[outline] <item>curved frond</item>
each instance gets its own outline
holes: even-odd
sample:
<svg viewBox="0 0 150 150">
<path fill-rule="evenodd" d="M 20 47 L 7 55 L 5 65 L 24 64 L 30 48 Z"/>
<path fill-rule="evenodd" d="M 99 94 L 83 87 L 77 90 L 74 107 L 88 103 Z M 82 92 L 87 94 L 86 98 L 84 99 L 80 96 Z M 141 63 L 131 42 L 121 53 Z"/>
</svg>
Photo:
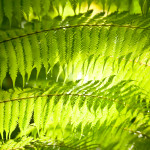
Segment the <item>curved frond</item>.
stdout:
<svg viewBox="0 0 150 150">
<path fill-rule="evenodd" d="M 127 80 L 123 80 L 114 85 L 113 83 L 115 78 L 113 75 L 108 78 L 106 78 L 100 81 L 88 82 L 82 85 L 82 82 L 76 83 L 71 83 L 64 85 L 61 83 L 54 83 L 51 87 L 53 88 L 46 87 L 44 94 L 41 89 L 37 89 L 36 94 L 29 89 L 22 91 L 20 90 L 10 91 L 13 95 L 11 98 L 6 91 L 1 91 L 1 97 L 5 97 L 0 103 L 4 114 L 1 113 L 1 118 L 7 118 L 4 121 L 4 129 L 1 125 L 1 134 L 3 134 L 2 130 L 6 130 L 6 138 L 9 133 L 9 137 L 10 137 L 18 122 L 20 130 L 22 135 L 29 134 L 33 135 L 38 134 L 37 136 L 51 136 L 52 140 L 56 138 L 61 141 L 65 133 L 77 130 L 80 138 L 82 139 L 82 135 L 87 136 L 87 132 L 90 127 L 91 129 L 91 133 L 90 135 L 94 134 L 93 138 L 95 139 L 99 137 L 96 141 L 97 146 L 100 145 L 103 140 L 99 141 L 98 139 L 104 137 L 98 136 L 99 131 L 103 135 L 108 133 L 108 128 L 112 129 L 111 134 L 120 134 L 119 131 L 125 135 L 125 137 L 120 140 L 116 143 L 118 148 L 123 147 L 122 141 L 127 136 L 133 136 L 135 139 L 137 135 L 132 133 L 138 133 L 139 131 L 143 138 L 150 136 L 148 132 L 142 132 L 145 130 L 139 130 L 142 128 L 148 129 L 148 125 L 144 127 L 144 124 L 149 122 L 148 118 L 149 114 L 149 111 L 145 109 L 145 105 L 149 105 L 149 99 L 145 93 L 138 87 L 133 84 L 133 81 Z M 30 124 L 31 116 L 34 115 L 33 120 L 35 127 L 33 131 L 31 130 L 28 131 Z M 111 139 L 110 142 L 106 141 L 105 140 L 106 146 L 111 145 Z M 125 144 L 131 144 L 132 140 L 128 140 Z M 17 93 L 18 98 L 13 98 Z M 62 127 L 61 133 L 62 132 L 60 137 L 59 133 Z M 69 133 L 68 137 L 73 138 Z M 93 133 L 98 129 L 98 133 Z M 105 130 L 101 131 L 103 127 Z M 31 95 L 27 94 L 30 92 Z M 69 88 L 67 89 L 67 85 Z M 144 98 L 146 101 L 144 102 Z"/>
</svg>

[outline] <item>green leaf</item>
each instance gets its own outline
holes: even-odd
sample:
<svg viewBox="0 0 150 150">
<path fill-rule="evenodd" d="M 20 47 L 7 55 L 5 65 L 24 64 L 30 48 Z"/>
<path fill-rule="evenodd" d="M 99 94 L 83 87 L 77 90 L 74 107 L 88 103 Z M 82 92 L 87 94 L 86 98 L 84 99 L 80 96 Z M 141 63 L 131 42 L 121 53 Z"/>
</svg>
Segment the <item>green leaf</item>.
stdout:
<svg viewBox="0 0 150 150">
<path fill-rule="evenodd" d="M 3 14 L 2 5 L 2 1 L 0 1 L 0 28 L 3 21 Z"/>
<path fill-rule="evenodd" d="M 46 131 L 46 129 L 51 122 L 52 122 L 53 118 L 52 112 L 53 112 L 54 103 L 55 97 L 57 99 L 57 95 L 56 97 L 54 95 L 53 97 L 49 97 L 47 103 L 45 107 L 44 121 L 43 128 L 45 133 Z"/>
<path fill-rule="evenodd" d="M 82 52 L 81 50 L 82 57 L 81 55 L 83 61 L 86 59 L 89 53 L 90 41 L 90 28 L 85 26 L 85 27 L 82 28 L 81 35 L 82 42 L 81 43 L 81 48 Z"/>
<path fill-rule="evenodd" d="M 39 38 L 41 49 L 41 56 L 42 60 L 40 61 L 42 61 L 46 71 L 47 74 L 48 70 L 48 50 L 47 41 L 45 37 L 45 34 L 41 33 L 43 34 L 39 34 Z"/>
<path fill-rule="evenodd" d="M 91 34 L 90 36 L 91 40 L 90 43 L 90 51 L 89 49 L 90 54 L 95 54 L 96 56 L 98 46 L 99 38 L 99 27 L 93 27 L 91 30 Z"/>
<path fill-rule="evenodd" d="M 12 44 L 9 40 L 5 46 L 7 51 L 8 59 L 9 73 L 12 79 L 13 83 L 13 87 L 15 87 L 15 83 L 17 75 L 18 70 L 18 66 L 17 62 L 16 53 Z"/>
<path fill-rule="evenodd" d="M 73 57 L 73 61 L 76 61 L 74 62 L 79 61 L 77 59 L 79 54 L 81 53 L 81 30 L 78 26 L 77 28 L 74 28 L 74 35 L 73 48 L 73 55 L 72 53 Z"/>
<path fill-rule="evenodd" d="M 26 114 L 25 113 L 25 112 L 27 108 L 27 101 L 23 99 L 23 100 L 20 101 L 19 106 L 19 117 L 18 124 L 20 129 L 23 135 L 24 129 L 24 119 Z M 24 94 L 23 96 L 25 96 Z"/>
<path fill-rule="evenodd" d="M 106 47 L 107 41 L 106 43 L 108 36 L 107 38 L 108 32 L 108 28 L 106 27 L 101 27 L 99 37 L 99 41 L 97 54 L 103 55 L 102 54 L 104 55 L 105 49 L 106 51 Z"/>
<path fill-rule="evenodd" d="M 12 104 L 11 117 L 10 131 L 11 132 L 8 134 L 12 135 L 11 134 L 15 129 L 17 125 L 18 118 L 19 114 L 19 102 L 17 101 L 13 101 Z"/>
<path fill-rule="evenodd" d="M 37 69 L 37 73 L 36 78 L 38 78 L 39 73 L 41 69 L 41 57 L 39 45 L 39 41 L 37 36 L 35 35 L 31 35 L 33 36 L 29 37 L 29 41 L 31 45 L 32 54 L 33 60 L 33 65 L 34 63 L 33 69 L 35 67 Z"/>
<path fill-rule="evenodd" d="M 0 133 L 3 140 L 3 136 L 4 124 L 4 103 L 0 103 L 0 111 L 1 109 L 0 114 Z M 1 96 L 1 95 L 0 94 L 0 96 Z"/>
<path fill-rule="evenodd" d="M 59 58 L 58 53 L 58 47 L 56 38 L 55 34 L 56 33 L 52 30 L 48 32 L 47 35 L 48 50 L 49 54 L 48 52 L 48 59 L 51 69 L 52 70 L 55 64 L 58 62 L 59 59 L 58 56 Z"/>
<path fill-rule="evenodd" d="M 23 81 L 23 87 L 25 84 L 25 70 L 24 57 L 24 53 L 21 41 L 20 39 L 15 39 L 12 43 L 14 47 L 16 53 L 16 57 L 18 66 L 18 69 L 21 75 L 22 75 Z M 16 37 L 16 33 L 12 31 L 8 33 L 11 35 L 9 36 Z"/>
<path fill-rule="evenodd" d="M 66 62 L 68 63 L 72 58 L 72 52 L 73 38 L 73 33 L 72 28 L 70 28 L 66 30 Z"/>
<path fill-rule="evenodd" d="M 25 101 L 27 101 L 26 104 L 26 109 L 23 121 L 23 129 L 26 133 L 27 128 L 28 129 L 30 122 L 30 121 L 32 118 L 34 106 L 34 98 L 30 98 Z"/>
<path fill-rule="evenodd" d="M 113 56 L 114 54 L 114 52 L 116 44 L 115 45 L 116 41 L 116 33 L 118 28 L 116 27 L 111 27 L 109 30 L 108 39 L 107 43 L 109 43 L 107 46 L 106 50 L 104 54 L 105 57 L 109 56 Z"/>
<path fill-rule="evenodd" d="M 26 69 L 26 73 L 28 74 L 28 80 L 29 80 L 31 73 L 31 72 L 33 68 L 33 58 L 32 54 L 31 47 L 29 40 L 27 37 L 23 37 L 25 38 L 22 38 L 23 48 L 25 56 L 25 61 L 26 67 L 25 65 Z"/>
<path fill-rule="evenodd" d="M 61 96 L 59 100 L 58 98 L 58 103 L 54 105 L 56 106 L 52 109 L 54 109 L 53 112 L 53 117 L 54 131 L 57 125 L 58 125 L 60 121 L 61 113 L 63 106 L 63 104 L 64 96 Z"/>
<path fill-rule="evenodd" d="M 64 29 L 60 29 L 56 31 L 57 43 L 59 52 L 59 56 L 60 64 L 63 65 L 64 65 L 65 61 L 66 63 L 65 57 L 66 59 L 65 55 L 66 57 L 66 47 L 65 34 L 65 30 Z"/>
<path fill-rule="evenodd" d="M 131 41 L 131 38 L 133 34 L 133 29 L 127 29 L 124 35 L 124 39 L 121 50 L 120 55 L 121 56 L 127 54 L 128 54 L 130 41 Z"/>
<path fill-rule="evenodd" d="M 10 123 L 11 119 L 11 110 L 12 102 L 7 102 L 4 107 L 4 116 L 5 114 L 4 121 L 4 128 L 6 132 L 6 139 L 8 139 L 8 135 L 10 130 L 10 125 L 11 121 Z M 10 135 L 9 136 L 10 138 Z"/>
<path fill-rule="evenodd" d="M 40 125 L 40 119 L 41 121 L 40 117 L 41 119 L 41 114 L 43 110 L 42 109 L 42 100 L 40 96 L 39 98 L 37 98 L 35 103 L 34 110 L 34 121 L 38 131 L 39 133 Z"/>
<path fill-rule="evenodd" d="M 0 88 L 2 88 L 2 84 L 4 79 L 6 76 L 8 66 L 7 65 L 7 54 L 3 43 L 1 43 L 0 46 L 1 51 L 0 60 Z"/>
</svg>

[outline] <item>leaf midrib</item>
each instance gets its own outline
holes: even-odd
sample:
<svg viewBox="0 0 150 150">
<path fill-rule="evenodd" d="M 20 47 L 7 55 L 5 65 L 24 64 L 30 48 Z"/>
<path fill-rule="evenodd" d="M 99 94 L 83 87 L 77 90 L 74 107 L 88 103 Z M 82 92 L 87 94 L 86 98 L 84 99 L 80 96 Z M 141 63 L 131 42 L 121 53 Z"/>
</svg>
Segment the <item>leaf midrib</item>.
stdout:
<svg viewBox="0 0 150 150">
<path fill-rule="evenodd" d="M 0 43 L 4 43 L 10 41 L 20 38 L 26 37 L 32 35 L 45 32 L 53 30 L 57 30 L 70 28 L 83 27 L 87 26 L 90 27 L 102 27 L 100 26 L 104 27 L 102 26 L 107 27 L 113 27 L 128 28 L 139 29 L 150 30 L 150 28 L 145 27 L 141 27 L 129 25 L 124 25 L 110 24 L 103 24 L 99 25 L 95 24 L 96 25 L 92 25 L 86 24 L 88 25 L 84 24 L 86 25 L 78 25 L 68 26 L 64 26 L 56 28 L 46 29 L 38 31 L 37 31 L 30 33 L 29 33 L 22 35 L 10 38 L 0 41 Z"/>
</svg>

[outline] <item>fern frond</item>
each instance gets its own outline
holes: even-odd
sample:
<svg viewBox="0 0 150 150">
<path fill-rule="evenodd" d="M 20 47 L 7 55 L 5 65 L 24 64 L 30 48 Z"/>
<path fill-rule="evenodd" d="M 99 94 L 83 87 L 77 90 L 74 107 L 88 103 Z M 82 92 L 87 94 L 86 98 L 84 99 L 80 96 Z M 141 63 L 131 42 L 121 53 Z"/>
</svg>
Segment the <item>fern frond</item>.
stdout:
<svg viewBox="0 0 150 150">
<path fill-rule="evenodd" d="M 6 103 L 6 105 L 4 107 L 4 116 L 5 114 L 4 121 L 4 129 L 6 133 L 6 139 L 8 139 L 8 135 L 10 131 L 11 115 L 11 112 L 12 102 L 10 102 Z M 6 96 L 5 94 L 9 94 L 7 93 L 4 94 L 4 99 L 5 98 L 8 98 L 10 96 L 8 95 Z M 9 136 L 10 138 L 10 135 Z"/>
<path fill-rule="evenodd" d="M 23 138 L 21 139 L 23 140 L 17 140 L 19 139 L 15 140 L 10 140 L 8 141 L 4 144 L 0 146 L 1 149 L 17 149 L 21 147 L 23 147 L 29 144 L 30 144 L 30 142 L 34 139 L 31 137 L 25 137 Z"/>
<path fill-rule="evenodd" d="M 116 64 L 116 58 L 119 59 L 117 66 L 121 76 L 120 63 L 124 63 L 124 69 L 127 64 L 132 68 L 129 62 L 137 59 L 140 55 L 142 50 L 145 49 L 145 53 L 149 46 L 147 38 L 149 36 L 148 32 L 143 38 L 138 38 L 142 33 L 146 32 L 145 30 L 136 28 L 132 28 L 124 26 L 120 27 L 114 26 L 116 27 L 110 26 L 112 25 L 106 26 L 99 25 L 93 26 L 88 26 L 84 25 L 82 26 L 66 27 L 66 29 L 58 28 L 41 32 L 33 33 L 17 37 L 17 38 L 11 39 L 7 41 L 3 41 L 7 47 L 7 43 L 11 43 L 15 46 L 15 42 L 19 37 L 23 43 L 23 47 L 28 45 L 27 49 L 23 48 L 23 52 L 25 57 L 25 69 L 29 79 L 32 70 L 33 70 L 35 66 L 38 70 L 37 77 L 41 69 L 43 63 L 46 70 L 48 70 L 49 63 L 51 71 L 54 65 L 58 62 L 61 64 L 60 70 L 58 74 L 61 74 L 63 65 L 67 61 L 71 63 L 64 67 L 64 73 L 67 77 L 72 72 L 69 66 L 73 65 L 72 68 L 74 68 L 74 77 L 77 77 L 77 73 L 81 72 L 82 67 L 84 68 L 83 74 L 86 74 L 87 70 L 91 75 L 93 70 L 89 68 L 95 68 L 94 71 L 98 73 L 95 69 L 98 68 L 103 68 L 102 71 L 104 78 L 108 71 L 108 70 L 112 70 L 112 65 L 113 67 L 113 71 L 117 71 L 117 68 L 112 64 Z M 36 38 L 36 46 L 32 46 L 29 53 L 30 43 L 26 44 L 24 42 L 25 37 L 27 36 Z M 72 46 L 70 48 L 70 54 L 66 53 L 68 48 L 66 49 L 68 42 L 66 38 L 67 34 L 71 29 L 74 36 L 71 35 L 67 37 L 72 40 Z M 98 49 L 94 57 L 92 51 L 90 51 L 92 44 L 97 41 L 98 45 L 94 48 Z M 97 60 L 101 61 L 104 57 L 104 60 L 102 64 L 95 63 L 97 59 L 97 55 L 102 57 Z M 97 36 L 92 35 L 93 30 L 97 30 Z M 38 49 L 36 56 L 32 57 L 34 53 L 35 49 Z M 45 41 L 48 45 L 48 49 L 46 50 L 44 45 Z M 138 46 L 141 41 L 141 50 L 138 50 Z M 60 40 L 59 32 L 62 32 L 62 37 Z M 131 46 L 134 50 L 134 53 L 131 53 Z M 131 33 L 133 36 L 132 40 L 130 41 Z M 16 46 L 15 49 L 19 50 L 19 46 Z M 49 58 L 47 58 L 46 52 L 49 54 Z M 22 70 L 21 72 L 22 76 L 25 74 Z M 78 54 L 78 58 L 76 61 L 76 54 Z M 18 70 L 23 69 L 16 66 Z M 33 41 L 31 41 L 31 45 L 33 45 Z M 112 34 L 115 32 L 116 36 Z M 43 40 L 41 42 L 41 35 Z M 58 58 L 59 53 L 61 57 Z M 89 60 L 84 62 L 87 58 Z M 84 28 L 86 33 L 85 37 Z M 46 61 L 46 57 L 49 61 Z M 84 66 L 80 65 L 84 63 Z M 53 50 L 58 48 L 58 50 Z M 91 30 L 90 28 L 94 28 Z M 62 42 L 58 42 L 58 40 Z M 66 57 L 68 57 L 66 61 Z M 106 43 L 113 43 L 109 44 Z M 19 55 L 17 52 L 18 57 Z M 125 50 L 128 49 L 128 51 Z M 117 40 L 116 38 L 117 35 Z M 32 54 L 31 52 L 32 49 Z M 32 63 L 33 60 L 33 65 Z"/>
<path fill-rule="evenodd" d="M 23 131 L 26 131 L 30 123 L 31 118 L 32 118 L 34 107 L 35 103 L 34 105 L 34 98 L 30 99 L 28 99 L 26 103 L 27 106 L 26 107 L 25 115 L 26 114 L 24 117 L 23 122 Z M 22 134 L 27 134 L 25 133 L 24 133 Z"/>
<path fill-rule="evenodd" d="M 15 83 L 17 75 L 18 69 L 18 65 L 16 55 L 16 51 L 15 53 L 14 47 L 10 41 L 6 44 L 8 45 L 5 45 L 5 48 L 7 52 L 8 57 L 8 61 L 9 73 L 11 77 L 13 82 L 13 86 L 15 87 Z"/>
<path fill-rule="evenodd" d="M 39 98 L 37 98 L 35 103 L 34 110 L 34 117 L 35 123 L 38 131 L 39 133 L 40 124 L 40 119 L 41 121 L 40 117 L 41 118 L 42 109 L 41 111 L 42 101 L 40 96 Z M 30 100 L 29 99 L 29 101 L 30 101 Z"/>
<path fill-rule="evenodd" d="M 0 1 L 0 28 L 3 21 L 3 14 L 2 5 L 2 1 Z"/>
<path fill-rule="evenodd" d="M 52 112 L 53 112 L 54 100 L 58 98 L 56 97 L 49 97 L 49 100 L 46 107 L 45 108 L 46 110 L 44 116 L 44 121 L 43 125 L 44 129 L 43 127 L 44 131 L 45 133 L 48 126 L 52 121 L 53 117 Z"/>
<path fill-rule="evenodd" d="M 25 66 L 24 57 L 24 53 L 21 41 L 20 39 L 16 39 L 16 41 L 15 39 L 13 43 L 12 43 L 14 47 L 16 53 L 16 57 L 18 66 L 17 67 L 19 71 L 22 76 L 23 80 L 23 87 L 25 84 Z M 14 36 L 15 38 L 16 34 L 16 33 L 12 31 L 10 31 L 9 34 L 9 36 Z"/>
<path fill-rule="evenodd" d="M 70 60 L 71 58 L 72 60 L 72 54 L 73 40 L 73 35 L 74 37 L 73 33 L 73 29 L 71 28 L 67 30 L 66 31 L 66 60 L 67 64 Z"/>
<path fill-rule="evenodd" d="M 39 43 L 38 39 L 35 35 L 31 38 L 32 37 L 28 37 L 31 39 L 29 39 L 32 49 L 31 48 L 32 52 L 33 59 L 34 67 L 36 67 L 37 71 L 37 79 L 39 74 L 39 73 L 41 69 L 41 57 L 39 45 L 38 43 Z"/>
<path fill-rule="evenodd" d="M 0 103 L 0 111 L 1 109 L 0 114 L 0 133 L 3 140 L 3 136 L 4 126 L 4 103 Z M 0 95 L 1 97 L 2 100 L 2 95 Z"/>
<path fill-rule="evenodd" d="M 90 42 L 90 51 L 89 49 L 90 53 L 91 54 L 95 54 L 96 56 L 97 49 L 99 38 L 99 27 L 95 27 L 97 28 L 92 28 L 91 30 L 91 34 L 90 35 L 92 40 Z"/>
<path fill-rule="evenodd" d="M 10 136 L 17 124 L 17 119 L 18 117 L 18 122 L 21 133 L 23 135 L 31 133 L 34 137 L 37 133 L 40 137 L 46 135 L 52 138 L 56 137 L 61 139 L 62 137 L 58 135 L 60 127 L 65 135 L 68 126 L 70 128 L 68 132 L 78 131 L 79 136 L 82 140 L 82 134 L 86 135 L 90 127 L 93 133 L 96 125 L 100 131 L 102 128 L 108 126 L 111 130 L 113 126 L 112 134 L 116 134 L 117 130 L 121 125 L 121 130 L 133 130 L 134 133 L 145 123 L 148 123 L 143 109 L 145 106 L 143 102 L 143 104 L 139 101 L 146 97 L 146 96 L 139 87 L 133 85 L 133 81 L 128 80 L 124 80 L 114 85 L 114 76 L 110 76 L 109 78 L 105 78 L 102 80 L 93 82 L 91 81 L 84 84 L 80 83 L 80 87 L 78 82 L 76 83 L 66 83 L 66 85 L 62 85 L 62 83 L 55 83 L 49 88 L 48 86 L 43 95 L 41 89 L 37 89 L 36 95 L 34 95 L 34 91 L 30 96 L 31 90 L 27 89 L 23 91 L 10 91 L 13 95 L 11 98 L 7 93 L 3 91 L 1 92 L 4 98 L 0 104 L 4 104 L 5 111 L 9 111 L 5 108 L 12 104 L 14 104 L 9 110 L 12 118 L 8 121 L 5 121 L 4 128 L 5 129 L 1 128 L 1 133 L 2 135 L 2 130 L 6 130 Z M 28 126 L 33 114 L 34 111 L 34 121 L 35 127 L 33 131 L 28 131 Z M 136 116 L 136 121 L 132 126 L 132 122 L 129 121 Z M 107 134 L 109 131 L 107 127 L 102 134 Z M 118 141 L 117 147 L 121 147 L 121 142 Z M 124 122 L 128 121 L 130 123 L 125 126 Z M 130 135 L 129 133 L 125 131 L 125 135 Z M 97 140 L 96 144 L 99 145 L 99 140 Z M 4 113 L 3 116 L 2 118 L 8 114 Z M 149 137 L 149 132 L 145 134 Z M 106 141 L 106 145 L 111 142 Z M 149 100 L 145 103 L 149 104 Z M 15 104 L 17 109 L 14 109 Z M 141 98 L 139 100 L 139 93 Z M 70 113 L 67 112 L 68 108 Z M 95 136 L 99 136 L 96 133 Z M 135 136 L 133 133 L 131 136 Z M 127 143 L 132 141 L 129 140 Z M 37 127 L 37 132 L 35 129 Z M 139 107 L 139 103 L 141 104 Z M 14 121 L 12 121 L 14 117 Z"/>
<path fill-rule="evenodd" d="M 66 47 L 65 34 L 65 30 L 63 29 L 56 31 L 57 42 L 59 53 L 59 55 L 60 59 L 59 57 L 60 62 L 62 65 L 66 62 L 65 57 L 66 59 Z"/>
<path fill-rule="evenodd" d="M 53 119 L 54 131 L 55 129 L 58 125 L 60 121 L 61 113 L 61 112 L 63 108 L 63 102 L 66 97 L 67 96 L 62 96 L 57 103 L 56 105 L 54 102 L 55 107 L 53 109 Z"/>
<path fill-rule="evenodd" d="M 106 50 L 106 46 L 107 42 L 106 42 L 108 37 L 107 36 L 108 32 L 108 28 L 103 28 L 103 26 L 100 30 L 100 32 L 99 37 L 100 35 L 99 40 L 98 51 L 100 55 L 104 55 L 104 53 Z"/>
<path fill-rule="evenodd" d="M 58 46 L 56 38 L 56 33 L 53 31 L 51 31 L 47 33 L 47 40 L 49 52 L 48 59 L 51 69 L 52 70 L 54 66 L 58 61 L 59 60 L 58 55 L 59 51 L 58 53 Z"/>
<path fill-rule="evenodd" d="M 27 106 L 27 101 L 26 100 L 22 100 L 19 104 L 19 115 L 18 124 L 20 129 L 23 134 L 24 130 L 24 120 L 26 113 L 25 115 Z M 26 93 L 26 95 L 27 95 L 27 94 Z"/>
<path fill-rule="evenodd" d="M 105 57 L 109 56 L 113 56 L 114 54 L 115 45 L 116 41 L 116 33 L 118 29 L 118 28 L 113 27 L 111 28 L 110 28 L 108 36 L 108 41 L 109 45 L 108 43 L 105 53 L 104 51 L 104 55 Z"/>
<path fill-rule="evenodd" d="M 26 70 L 27 75 L 28 73 L 28 80 L 29 80 L 31 73 L 31 72 L 33 68 L 33 58 L 32 54 L 31 47 L 29 40 L 27 37 L 25 37 L 21 39 L 24 52 L 25 60 L 25 62 L 26 66 L 25 64 Z"/>
<path fill-rule="evenodd" d="M 39 34 L 39 40 L 41 43 L 40 44 L 41 50 L 41 54 L 40 52 L 42 60 L 40 61 L 42 61 L 46 71 L 47 74 L 48 70 L 48 66 L 49 68 L 48 59 L 48 50 L 47 41 L 44 34 Z"/>
<path fill-rule="evenodd" d="M 74 60 L 78 61 L 75 59 L 78 59 L 76 58 L 80 56 L 77 56 L 81 54 L 81 29 L 79 28 L 74 28 L 74 39 L 73 43 L 74 41 L 73 46 L 73 51 L 72 56 L 73 54 L 73 60 L 76 61 Z"/>
<path fill-rule="evenodd" d="M 82 39 L 81 44 L 81 51 L 82 49 L 81 54 L 81 58 L 83 61 L 84 63 L 84 61 L 87 57 L 89 53 L 90 41 L 90 28 L 88 27 L 83 27 L 81 33 L 81 41 Z"/>
<path fill-rule="evenodd" d="M 6 77 L 7 69 L 8 69 L 7 62 L 7 53 L 5 49 L 5 45 L 4 44 L 0 44 L 1 55 L 0 56 L 0 63 L 1 61 L 0 66 L 0 86 L 2 89 L 2 84 L 5 77 Z"/>
</svg>

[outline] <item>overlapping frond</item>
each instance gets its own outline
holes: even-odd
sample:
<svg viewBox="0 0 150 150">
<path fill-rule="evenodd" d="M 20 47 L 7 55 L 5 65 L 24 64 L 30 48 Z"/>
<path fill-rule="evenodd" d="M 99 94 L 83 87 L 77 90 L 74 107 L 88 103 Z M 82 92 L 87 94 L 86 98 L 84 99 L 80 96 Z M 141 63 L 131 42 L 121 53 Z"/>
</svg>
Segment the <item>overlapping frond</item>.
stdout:
<svg viewBox="0 0 150 150">
<path fill-rule="evenodd" d="M 62 1 L 54 0 L 56 1 L 47 0 L 39 1 L 41 0 L 36 1 L 32 0 L 18 0 L 14 1 L 10 0 L 1 0 L 0 3 L 0 18 L 1 18 L 0 22 L 0 26 L 4 27 L 3 26 L 5 23 L 6 18 L 9 25 L 10 26 L 15 26 L 20 27 L 21 25 L 22 18 L 26 19 L 27 21 L 31 19 L 33 17 L 30 17 L 31 14 L 35 16 L 40 19 L 41 17 L 52 14 L 63 14 L 69 7 L 71 5 L 72 10 L 69 11 L 73 14 L 71 15 L 77 14 L 82 11 L 83 7 L 82 5 L 87 5 L 86 9 L 84 6 L 84 11 L 87 11 L 90 7 L 91 5 L 92 9 L 94 5 L 100 6 L 100 10 L 109 12 L 116 11 L 129 11 L 132 13 L 137 13 L 148 14 L 150 4 L 148 0 L 142 1 L 144 0 L 126 0 L 122 1 L 116 0 L 113 1 L 109 0 L 99 0 L 101 1 L 93 0 L 83 0 L 85 1 L 77 0 L 60 0 Z"/>
<path fill-rule="evenodd" d="M 81 81 L 76 83 L 70 82 L 62 86 L 63 83 L 55 83 L 45 88 L 43 94 L 43 89 L 38 89 L 34 90 L 30 89 L 23 90 L 15 89 L 8 92 L 2 90 L 0 95 L 1 97 L 0 106 L 2 112 L 0 118 L 5 118 L 4 122 L 0 122 L 1 137 L 10 138 L 13 131 L 19 127 L 20 133 L 17 138 L 18 138 L 24 135 L 29 135 L 32 137 L 50 137 L 54 143 L 56 137 L 58 141 L 61 141 L 65 138 L 75 140 L 89 136 L 94 137 L 93 143 L 98 147 L 103 143 L 104 147 L 110 146 L 110 148 L 120 148 L 124 149 L 126 144 L 132 145 L 132 139 L 135 138 L 138 142 L 138 136 L 149 139 L 150 136 L 148 126 L 144 125 L 149 123 L 149 110 L 150 102 L 146 93 L 134 84 L 134 81 L 124 80 L 115 84 L 114 83 L 115 76 L 110 76 L 109 78 L 105 78 L 102 80 L 90 81 L 84 84 Z M 112 135 L 118 134 L 122 134 L 122 140 L 118 139 L 109 142 L 106 140 L 105 142 L 102 140 L 111 138 L 109 131 L 110 131 Z M 124 144 L 123 142 L 127 136 L 131 137 Z M 63 140 L 67 143 L 72 140 Z M 82 143 L 78 143 L 73 146 L 78 146 Z M 90 145 L 86 148 L 90 150 Z M 33 119 L 31 124 L 30 125 L 31 119 Z"/>
<path fill-rule="evenodd" d="M 128 18 L 133 16 L 125 13 L 117 14 L 114 13 L 103 18 L 102 22 L 93 19 L 93 26 L 85 22 L 83 25 L 73 24 L 69 26 L 59 27 L 52 27 L 53 22 L 49 20 L 49 29 L 47 29 L 36 22 L 31 23 L 33 24 L 27 24 L 24 29 L 20 29 L 0 32 L 1 36 L 1 41 L 0 43 L 2 56 L 0 60 L 1 64 L 0 68 L 1 70 L 1 87 L 7 73 L 9 73 L 15 88 L 15 83 L 18 73 L 21 73 L 23 86 L 25 86 L 25 82 L 29 80 L 31 73 L 35 67 L 37 71 L 37 78 L 43 66 L 43 64 L 47 74 L 50 70 L 52 74 L 53 67 L 57 64 L 59 69 L 57 79 L 59 79 L 59 75 L 64 74 L 65 76 L 65 80 L 71 78 L 75 81 L 79 73 L 81 73 L 83 77 L 87 75 L 87 71 L 90 80 L 108 76 L 112 73 L 118 76 L 118 81 L 122 78 L 128 78 L 137 80 L 142 87 L 149 90 L 149 81 L 145 81 L 145 76 L 149 71 L 149 37 L 150 33 L 147 24 L 144 24 L 145 20 L 142 20 L 142 16 L 136 16 L 140 21 L 130 22 L 125 24 L 121 24 L 124 19 L 124 15 Z M 69 20 L 75 19 L 73 16 L 68 19 L 60 22 L 70 22 Z M 139 71 L 141 73 L 140 78 L 136 76 Z M 139 22 L 143 25 L 139 26 Z M 73 68 L 74 72 L 71 71 Z"/>
</svg>

